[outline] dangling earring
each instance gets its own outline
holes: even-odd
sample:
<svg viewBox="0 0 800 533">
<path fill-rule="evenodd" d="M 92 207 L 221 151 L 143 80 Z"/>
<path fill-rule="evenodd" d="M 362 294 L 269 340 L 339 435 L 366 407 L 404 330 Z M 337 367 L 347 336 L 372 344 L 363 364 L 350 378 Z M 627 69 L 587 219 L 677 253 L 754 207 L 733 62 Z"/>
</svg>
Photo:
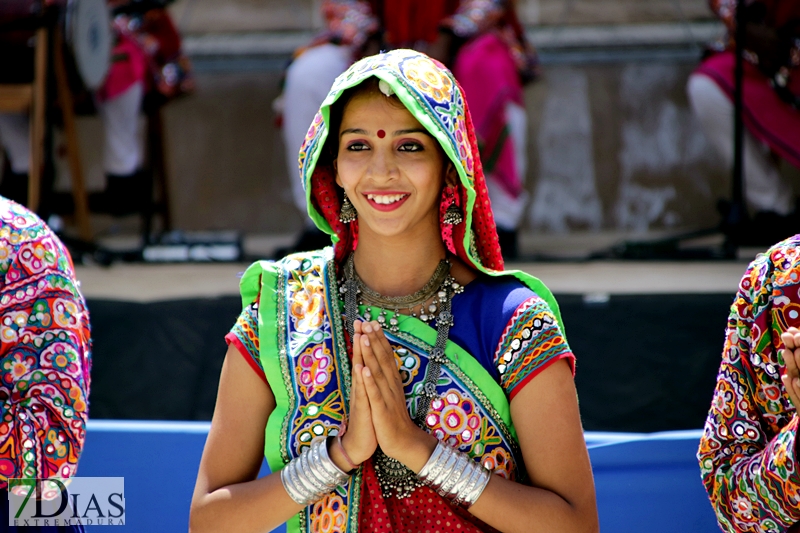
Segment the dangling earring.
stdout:
<svg viewBox="0 0 800 533">
<path fill-rule="evenodd" d="M 451 203 L 447 208 L 444 215 L 443 220 L 444 223 L 450 225 L 457 225 L 463 222 L 463 214 L 456 202 L 456 196 L 454 192 L 450 193 L 451 199 Z"/>
<path fill-rule="evenodd" d="M 340 211 L 339 220 L 343 223 L 347 224 L 352 222 L 356 220 L 357 216 L 357 212 L 347 196 L 344 192 L 344 197 Z"/>
</svg>

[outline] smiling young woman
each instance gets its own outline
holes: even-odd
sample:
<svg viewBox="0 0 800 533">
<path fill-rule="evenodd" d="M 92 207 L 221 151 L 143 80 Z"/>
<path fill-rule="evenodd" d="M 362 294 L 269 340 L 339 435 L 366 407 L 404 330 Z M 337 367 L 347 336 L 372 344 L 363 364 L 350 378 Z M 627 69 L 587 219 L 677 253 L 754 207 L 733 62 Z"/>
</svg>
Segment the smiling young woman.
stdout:
<svg viewBox="0 0 800 533">
<path fill-rule="evenodd" d="M 543 283 L 518 271 L 504 271 L 472 123 L 460 88 L 448 70 L 428 57 L 405 49 L 360 60 L 337 80 L 309 131 L 299 157 L 313 221 L 333 237 L 334 247 L 315 252 L 291 255 L 276 263 L 257 262 L 245 273 L 241 284 L 244 310 L 231 333 L 212 426 L 202 459 L 191 510 L 191 531 L 267 531 L 286 521 L 289 532 L 442 531 L 592 532 L 599 529 L 591 470 L 583 437 L 573 381 L 574 357 L 566 343 L 556 302 Z M 274 474 L 255 479 L 264 455 Z"/>
</svg>

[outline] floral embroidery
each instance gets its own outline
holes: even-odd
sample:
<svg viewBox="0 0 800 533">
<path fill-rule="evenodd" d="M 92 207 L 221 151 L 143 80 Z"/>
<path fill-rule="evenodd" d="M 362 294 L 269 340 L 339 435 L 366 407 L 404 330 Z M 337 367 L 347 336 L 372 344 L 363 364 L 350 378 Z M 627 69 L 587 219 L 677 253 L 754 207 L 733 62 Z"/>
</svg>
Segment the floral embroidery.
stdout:
<svg viewBox="0 0 800 533">
<path fill-rule="evenodd" d="M 341 422 L 343 419 L 343 405 L 341 400 L 341 396 L 334 391 L 321 403 L 310 402 L 303 406 L 299 407 L 301 416 L 295 420 L 295 428 L 299 427 L 303 423 L 308 420 L 314 419 L 322 415 L 327 417 L 332 420 Z M 320 436 L 322 433 L 318 433 Z"/>
<path fill-rule="evenodd" d="M 481 459 L 482 464 L 496 475 L 500 475 L 507 479 L 514 479 L 514 462 L 509 452 L 501 447 L 496 447 L 490 452 L 482 456 Z"/>
<path fill-rule="evenodd" d="M 294 291 L 291 308 L 292 319 L 295 321 L 297 329 L 304 332 L 313 330 L 319 327 L 322 321 L 322 308 L 324 304 L 324 300 L 323 287 L 318 284 L 310 284 L 307 286 L 301 287 Z M 295 284 L 299 280 L 293 280 Z"/>
<path fill-rule="evenodd" d="M 77 304 L 73 301 L 65 299 L 56 299 L 54 303 L 54 320 L 59 327 L 68 328 L 76 326 L 81 317 L 81 313 Z"/>
<path fill-rule="evenodd" d="M 332 493 L 327 495 L 320 501 L 313 505 L 311 513 L 311 531 L 318 533 L 344 533 L 347 519 L 346 506 L 340 496 L 336 493 Z"/>
<path fill-rule="evenodd" d="M 318 345 L 309 347 L 299 358 L 297 367 L 298 379 L 301 389 L 306 397 L 309 398 L 316 392 L 321 392 L 330 381 L 331 377 L 331 371 L 333 366 L 331 353 L 325 346 Z"/>
<path fill-rule="evenodd" d="M 326 438 L 329 436 L 334 436 L 339 433 L 340 423 L 332 423 L 327 420 L 317 420 L 304 424 L 296 433 L 297 437 L 296 442 L 296 454 L 298 455 L 302 452 L 303 448 L 310 446 L 317 438 Z M 341 414 L 337 417 L 341 420 Z"/>
<path fill-rule="evenodd" d="M 445 103 L 451 99 L 453 88 L 453 84 L 452 80 L 436 67 L 432 60 L 424 56 L 418 56 L 413 60 L 409 61 L 405 66 L 405 73 L 408 78 L 416 87 L 421 92 L 428 94 L 436 103 Z"/>
<path fill-rule="evenodd" d="M 731 310 L 715 392 L 700 443 L 698 455 L 703 480 L 721 527 L 728 532 L 782 532 L 800 520 L 800 474 L 797 467 L 796 440 L 798 417 L 779 379 L 785 368 L 780 353 L 780 334 L 791 326 L 800 327 L 800 313 L 796 308 L 800 297 L 800 236 L 796 236 L 775 246 L 750 264 L 742 280 Z"/>
<path fill-rule="evenodd" d="M 450 389 L 441 397 L 431 401 L 431 409 L 426 418 L 426 422 L 431 433 L 439 439 L 455 447 L 466 445 L 471 449 L 473 444 L 480 436 L 481 419 L 476 412 L 473 402 L 466 398 L 458 391 L 454 389 Z"/>
<path fill-rule="evenodd" d="M 415 379 L 419 372 L 421 362 L 419 357 L 416 353 L 396 344 L 393 347 L 403 385 L 405 387 L 409 386 Z"/>
<path fill-rule="evenodd" d="M 46 268 L 53 267 L 56 261 L 56 256 L 53 252 L 54 245 L 50 239 L 44 239 L 34 243 L 27 244 L 21 247 L 18 253 L 18 258 L 21 264 L 25 266 L 31 273 L 36 273 L 40 272 Z"/>
<path fill-rule="evenodd" d="M 19 205 L 0 197 L 0 414 L 0 489 L 7 487 L 8 477 L 69 477 L 74 474 L 85 437 L 90 361 L 90 341 L 89 318 L 85 303 L 76 286 L 74 270 L 67 251 L 40 219 Z"/>
</svg>

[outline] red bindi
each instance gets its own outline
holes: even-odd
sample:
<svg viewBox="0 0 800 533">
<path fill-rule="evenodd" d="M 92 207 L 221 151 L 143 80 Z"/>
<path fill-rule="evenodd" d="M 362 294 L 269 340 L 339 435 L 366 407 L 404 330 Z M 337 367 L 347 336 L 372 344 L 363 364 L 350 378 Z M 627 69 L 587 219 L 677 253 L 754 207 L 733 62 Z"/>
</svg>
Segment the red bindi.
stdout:
<svg viewBox="0 0 800 533">
<path fill-rule="evenodd" d="M 380 129 L 377 132 L 377 136 L 382 139 L 383 138 L 384 138 L 386 134 L 384 130 Z"/>
</svg>

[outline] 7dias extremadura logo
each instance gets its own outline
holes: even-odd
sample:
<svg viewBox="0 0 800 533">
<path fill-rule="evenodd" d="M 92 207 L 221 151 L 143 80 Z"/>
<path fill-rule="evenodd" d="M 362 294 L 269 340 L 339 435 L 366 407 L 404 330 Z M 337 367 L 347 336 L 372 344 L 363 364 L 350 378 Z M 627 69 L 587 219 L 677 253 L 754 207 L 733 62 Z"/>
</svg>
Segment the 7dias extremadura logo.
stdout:
<svg viewBox="0 0 800 533">
<path fill-rule="evenodd" d="M 58 479 L 9 479 L 8 491 L 9 507 L 8 525 L 19 527 L 33 526 L 102 525 L 125 525 L 125 515 L 124 477 L 76 477 L 67 481 Z"/>
</svg>

